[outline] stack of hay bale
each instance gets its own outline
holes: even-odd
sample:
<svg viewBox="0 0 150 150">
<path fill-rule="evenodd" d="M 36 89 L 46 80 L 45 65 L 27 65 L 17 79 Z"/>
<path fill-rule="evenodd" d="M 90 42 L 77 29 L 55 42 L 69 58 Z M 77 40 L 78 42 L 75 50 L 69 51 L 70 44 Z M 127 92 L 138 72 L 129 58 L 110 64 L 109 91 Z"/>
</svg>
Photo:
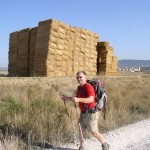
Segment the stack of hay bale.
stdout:
<svg viewBox="0 0 150 150">
<path fill-rule="evenodd" d="M 48 54 L 48 46 L 49 40 L 50 26 L 48 22 L 46 21 L 42 21 L 44 22 L 40 22 L 37 29 L 36 42 L 35 48 L 34 63 L 34 73 L 42 76 L 47 76 L 47 65 L 46 65 Z"/>
<path fill-rule="evenodd" d="M 26 29 L 24 29 L 19 31 L 18 44 L 18 49 L 17 64 L 17 74 L 20 76 L 29 76 L 29 37 L 30 29 L 28 28 Z"/>
<path fill-rule="evenodd" d="M 19 35 L 18 31 L 16 32 L 10 33 L 9 44 L 9 56 L 8 54 L 9 58 L 8 71 L 10 76 L 16 76 L 17 74 L 17 60 L 18 46 L 18 35 Z"/>
<path fill-rule="evenodd" d="M 30 40 L 29 44 L 30 42 L 29 49 L 29 74 L 30 76 L 33 75 L 34 69 L 34 61 L 35 49 L 36 41 L 37 27 L 33 28 L 30 30 Z"/>
<path fill-rule="evenodd" d="M 82 70 L 88 71 L 90 75 L 95 75 L 97 71 L 96 68 L 96 62 L 97 54 L 96 47 L 98 40 L 98 35 L 94 33 L 87 30 L 78 28 L 65 24 L 62 22 L 50 19 L 50 20 L 43 21 L 39 23 L 39 25 L 37 29 L 36 45 L 35 49 L 34 70 L 35 74 L 54 77 L 67 76 L 71 76 L 75 75 L 77 71 Z"/>
<path fill-rule="evenodd" d="M 113 56 L 113 51 L 114 51 L 112 47 L 110 45 L 109 47 L 109 42 L 98 42 L 97 46 L 98 54 L 98 59 L 97 63 L 98 67 L 98 72 L 99 74 L 110 75 L 117 75 L 117 72 L 118 60 L 116 56 Z"/>
<path fill-rule="evenodd" d="M 98 69 L 98 73 L 108 75 L 117 75 L 117 68 L 118 64 L 117 57 L 113 56 L 113 48 L 109 46 L 109 42 L 99 42 L 99 36 L 95 33 L 85 29 L 70 26 L 62 22 L 51 19 L 39 22 L 38 27 L 30 29 L 29 28 L 19 31 L 10 34 L 9 49 L 9 76 L 31 76 L 32 74 L 42 76 L 55 77 L 70 76 L 74 76 L 80 70 L 84 70 L 89 75 L 96 75 Z"/>
</svg>

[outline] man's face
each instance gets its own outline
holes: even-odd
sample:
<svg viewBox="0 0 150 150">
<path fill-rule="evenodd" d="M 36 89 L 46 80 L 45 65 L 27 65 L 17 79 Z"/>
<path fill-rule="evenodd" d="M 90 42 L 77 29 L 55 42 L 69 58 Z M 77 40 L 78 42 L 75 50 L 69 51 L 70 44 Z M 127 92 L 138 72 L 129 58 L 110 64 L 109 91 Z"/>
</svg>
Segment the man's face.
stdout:
<svg viewBox="0 0 150 150">
<path fill-rule="evenodd" d="M 83 73 L 79 73 L 76 78 L 77 78 L 77 80 L 80 85 L 84 85 L 86 82 L 86 77 Z"/>
</svg>

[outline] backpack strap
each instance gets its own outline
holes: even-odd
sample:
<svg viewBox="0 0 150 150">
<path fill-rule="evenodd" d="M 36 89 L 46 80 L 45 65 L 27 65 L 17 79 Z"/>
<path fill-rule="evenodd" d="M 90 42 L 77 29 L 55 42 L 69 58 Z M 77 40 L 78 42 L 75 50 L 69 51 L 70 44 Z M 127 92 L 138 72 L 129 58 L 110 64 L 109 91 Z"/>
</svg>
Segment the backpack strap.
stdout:
<svg viewBox="0 0 150 150">
<path fill-rule="evenodd" d="M 93 108 L 89 109 L 89 104 L 91 103 L 86 103 L 84 106 L 85 112 L 88 113 L 93 113 L 97 112 L 97 107 L 96 106 Z M 86 83 L 84 90 L 85 95 L 88 97 L 87 90 L 87 84 L 88 84 L 90 83 Z"/>
</svg>

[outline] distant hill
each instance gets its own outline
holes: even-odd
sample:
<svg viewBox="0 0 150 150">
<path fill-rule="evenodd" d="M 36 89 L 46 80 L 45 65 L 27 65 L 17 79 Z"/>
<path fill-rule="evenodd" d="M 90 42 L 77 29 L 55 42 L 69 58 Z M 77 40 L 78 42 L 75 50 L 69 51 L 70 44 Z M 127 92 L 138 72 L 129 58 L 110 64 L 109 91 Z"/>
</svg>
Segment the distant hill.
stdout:
<svg viewBox="0 0 150 150">
<path fill-rule="evenodd" d="M 118 67 L 120 68 L 129 67 L 127 68 L 136 67 L 145 67 L 149 66 L 150 68 L 150 60 L 118 60 Z"/>
</svg>

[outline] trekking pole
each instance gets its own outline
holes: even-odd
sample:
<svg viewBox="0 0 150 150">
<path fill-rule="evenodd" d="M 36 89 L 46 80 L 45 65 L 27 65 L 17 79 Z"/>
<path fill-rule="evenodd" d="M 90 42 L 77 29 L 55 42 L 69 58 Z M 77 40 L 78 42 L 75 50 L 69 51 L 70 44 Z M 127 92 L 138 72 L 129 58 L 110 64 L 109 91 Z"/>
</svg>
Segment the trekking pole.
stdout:
<svg viewBox="0 0 150 150">
<path fill-rule="evenodd" d="M 79 132 L 80 142 L 80 146 L 82 142 L 84 142 L 83 134 L 82 131 L 81 127 L 80 120 L 77 108 L 77 106 L 74 102 L 75 105 L 77 117 L 78 121 Z"/>
<path fill-rule="evenodd" d="M 75 146 L 78 146 L 77 142 L 76 138 L 77 139 L 75 135 L 75 128 L 73 124 L 73 129 L 74 127 L 73 131 L 74 129 L 73 133 L 74 137 L 74 142 Z M 66 112 L 68 116 L 68 118 L 70 118 L 70 116 L 67 108 L 65 98 L 64 100 L 64 104 L 66 111 Z M 63 94 L 63 96 L 64 96 L 64 95 Z M 70 120 L 71 119 L 69 119 L 69 120 Z"/>
<path fill-rule="evenodd" d="M 103 117 L 105 121 L 106 119 L 106 110 L 107 112 L 106 107 L 106 98 L 104 98 L 104 105 L 103 110 L 104 116 Z"/>
<path fill-rule="evenodd" d="M 69 113 L 67 108 L 65 98 L 64 100 L 64 104 L 66 111 L 66 112 L 69 118 Z"/>
</svg>

